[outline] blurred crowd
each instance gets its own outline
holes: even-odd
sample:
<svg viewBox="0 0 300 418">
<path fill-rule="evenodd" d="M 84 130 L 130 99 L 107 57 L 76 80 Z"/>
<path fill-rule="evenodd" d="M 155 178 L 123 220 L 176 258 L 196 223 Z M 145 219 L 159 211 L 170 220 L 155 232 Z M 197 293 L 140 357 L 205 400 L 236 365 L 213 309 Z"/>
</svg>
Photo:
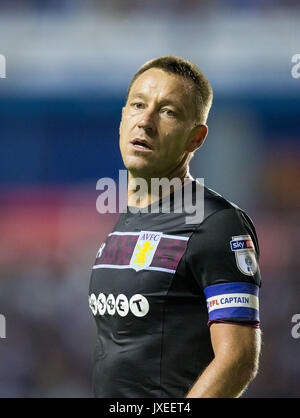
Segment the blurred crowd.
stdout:
<svg viewBox="0 0 300 418">
<path fill-rule="evenodd" d="M 204 12 L 222 8 L 225 9 L 256 10 L 264 12 L 274 8 L 287 9 L 300 8 L 298 0 L 245 0 L 241 1 L 237 0 L 184 0 L 166 0 L 162 2 L 158 0 L 84 0 L 9 0 L 2 0 L 0 4 L 0 9 L 8 11 L 19 12 L 49 12 L 80 13 L 90 11 L 94 13 L 105 11 L 109 11 L 115 13 L 126 14 L 134 12 L 141 12 L 162 13 L 167 12 L 172 14 L 193 13 L 199 11 Z"/>
<path fill-rule="evenodd" d="M 98 248 L 116 219 L 116 215 L 104 215 L 100 218 L 95 209 L 95 195 L 88 190 L 69 188 L 63 191 L 34 189 L 27 191 L 25 200 L 20 188 L 8 193 L 2 193 L 0 215 L 1 244 L 0 267 L 0 300 L 1 312 L 6 317 L 6 339 L 0 340 L 0 357 L 6 361 L 0 361 L 0 397 L 91 397 L 91 370 L 95 329 L 94 319 L 88 306 L 89 276 Z"/>
</svg>

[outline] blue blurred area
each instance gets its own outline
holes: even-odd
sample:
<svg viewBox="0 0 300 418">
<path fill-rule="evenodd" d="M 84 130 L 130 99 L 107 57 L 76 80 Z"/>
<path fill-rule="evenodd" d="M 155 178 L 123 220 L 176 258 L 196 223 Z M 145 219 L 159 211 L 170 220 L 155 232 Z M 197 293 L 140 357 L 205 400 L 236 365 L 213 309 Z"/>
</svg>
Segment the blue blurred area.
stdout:
<svg viewBox="0 0 300 418">
<path fill-rule="evenodd" d="M 118 126 L 122 104 L 122 100 L 96 99 L 87 99 L 83 98 L 73 99 L 27 99 L 0 100 L 2 110 L 0 117 L 1 133 L 0 146 L 2 151 L 0 158 L 0 184 L 48 184 L 80 182 L 89 180 L 94 181 L 101 177 L 117 177 L 117 170 L 122 164 L 118 146 Z"/>
<path fill-rule="evenodd" d="M 118 178 L 118 169 L 124 169 L 119 150 L 118 139 L 118 131 L 124 98 L 97 97 L 56 98 L 14 98 L 0 99 L 1 112 L 0 117 L 1 134 L 0 141 L 0 185 L 48 184 L 86 182 L 95 182 L 102 177 Z M 296 133 L 298 129 L 299 121 L 300 96 L 277 95 L 267 97 L 257 92 L 241 97 L 232 96 L 220 97 L 217 92 L 209 122 L 209 126 L 214 124 L 214 115 L 223 113 L 229 107 L 237 113 L 245 112 L 255 117 L 255 124 L 252 128 L 253 141 L 256 141 L 256 126 L 263 132 L 260 145 L 266 153 L 273 146 L 286 146 L 286 140 L 292 145 L 300 146 L 299 137 Z M 209 135 L 207 142 L 212 140 Z"/>
</svg>

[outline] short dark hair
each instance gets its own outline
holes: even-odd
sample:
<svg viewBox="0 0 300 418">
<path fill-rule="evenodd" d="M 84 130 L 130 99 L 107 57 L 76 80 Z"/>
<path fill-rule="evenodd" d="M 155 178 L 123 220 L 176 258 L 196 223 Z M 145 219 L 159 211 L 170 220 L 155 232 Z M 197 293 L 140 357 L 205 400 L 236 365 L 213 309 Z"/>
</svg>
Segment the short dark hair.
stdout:
<svg viewBox="0 0 300 418">
<path fill-rule="evenodd" d="M 158 68 L 168 73 L 178 75 L 192 82 L 192 85 L 195 90 L 195 119 L 197 123 L 205 124 L 212 104 L 213 92 L 211 85 L 199 68 L 191 62 L 176 56 L 164 56 L 148 61 L 140 67 L 131 80 L 127 91 L 126 102 L 127 103 L 128 98 L 132 85 L 141 74 L 151 68 Z"/>
</svg>

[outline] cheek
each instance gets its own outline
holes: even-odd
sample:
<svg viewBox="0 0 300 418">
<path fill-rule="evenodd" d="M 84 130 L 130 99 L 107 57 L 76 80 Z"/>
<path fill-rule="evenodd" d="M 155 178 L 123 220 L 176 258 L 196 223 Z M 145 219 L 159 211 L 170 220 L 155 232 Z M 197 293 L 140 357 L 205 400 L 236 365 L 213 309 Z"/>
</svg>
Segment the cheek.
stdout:
<svg viewBox="0 0 300 418">
<path fill-rule="evenodd" d="M 132 118 L 127 117 L 123 117 L 120 124 L 119 133 L 120 133 L 120 137 L 126 137 L 126 136 L 131 130 L 134 124 L 134 122 Z"/>
<path fill-rule="evenodd" d="M 120 136 L 123 135 L 125 127 L 125 123 L 123 119 L 122 118 L 119 129 Z"/>
<path fill-rule="evenodd" d="M 164 149 L 164 153 L 168 155 L 170 155 L 181 154 L 184 150 L 184 143 L 185 139 L 184 134 L 185 132 L 182 130 L 175 131 L 177 132 L 166 131 L 164 139 L 165 144 Z"/>
</svg>

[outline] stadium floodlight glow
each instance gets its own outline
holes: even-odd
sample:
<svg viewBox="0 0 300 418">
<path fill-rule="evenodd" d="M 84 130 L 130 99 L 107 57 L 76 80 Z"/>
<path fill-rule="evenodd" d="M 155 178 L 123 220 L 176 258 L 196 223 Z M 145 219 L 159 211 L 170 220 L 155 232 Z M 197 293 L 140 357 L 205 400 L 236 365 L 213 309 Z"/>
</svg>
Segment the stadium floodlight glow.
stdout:
<svg viewBox="0 0 300 418">
<path fill-rule="evenodd" d="M 0 54 L 0 78 L 6 78 L 6 59 L 4 55 Z"/>
<path fill-rule="evenodd" d="M 197 178 L 195 184 L 195 201 L 193 204 L 193 188 L 191 180 L 186 178 L 184 180 L 184 195 L 182 203 L 182 183 L 180 178 L 151 178 L 151 191 L 150 196 L 153 203 L 148 206 L 140 208 L 138 203 L 142 197 L 148 195 L 148 182 L 143 178 L 135 178 L 128 183 L 127 170 L 119 170 L 119 184 L 118 193 L 116 182 L 111 178 L 105 177 L 98 180 L 96 185 L 96 189 L 102 192 L 97 198 L 96 203 L 96 208 L 99 214 L 112 213 L 126 213 L 129 211 L 134 214 L 137 213 L 159 213 L 160 209 L 157 204 L 161 195 L 162 203 L 161 208 L 163 213 L 182 213 L 184 211 L 190 215 L 194 214 L 194 216 L 185 216 L 186 224 L 201 223 L 204 218 L 204 178 Z M 131 196 L 131 201 L 133 205 L 127 207 L 127 191 L 133 192 Z M 172 193 L 174 197 L 174 203 L 172 211 L 170 205 L 170 196 Z M 118 198 L 118 211 L 117 208 L 117 196 Z"/>
</svg>

